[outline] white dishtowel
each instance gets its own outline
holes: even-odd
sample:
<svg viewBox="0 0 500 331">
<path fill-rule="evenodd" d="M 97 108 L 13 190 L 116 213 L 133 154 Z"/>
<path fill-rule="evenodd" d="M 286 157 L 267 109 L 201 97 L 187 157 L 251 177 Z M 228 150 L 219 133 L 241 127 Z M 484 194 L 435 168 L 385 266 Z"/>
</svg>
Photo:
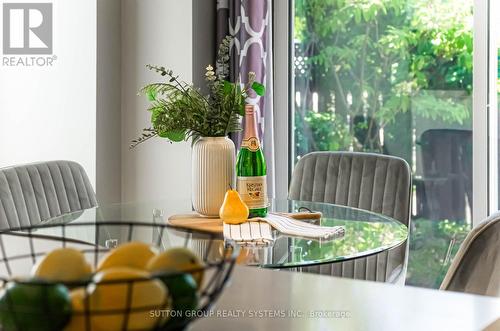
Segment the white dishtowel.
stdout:
<svg viewBox="0 0 500 331">
<path fill-rule="evenodd" d="M 288 217 L 278 213 L 269 213 L 265 218 L 253 218 L 244 223 L 236 225 L 232 225 L 224 223 L 224 236 L 226 239 L 233 240 L 241 245 L 254 246 L 268 245 L 273 243 L 274 239 L 272 235 L 271 227 L 286 235 L 315 239 L 329 240 L 338 238 L 345 235 L 345 228 L 341 226 L 330 227 L 320 226 Z"/>
<path fill-rule="evenodd" d="M 224 223 L 223 228 L 224 238 L 234 241 L 238 244 L 244 246 L 268 246 L 273 244 L 274 240 L 271 227 L 268 223 L 264 222 L 254 221 L 248 221 L 241 224 L 236 225 Z"/>
</svg>

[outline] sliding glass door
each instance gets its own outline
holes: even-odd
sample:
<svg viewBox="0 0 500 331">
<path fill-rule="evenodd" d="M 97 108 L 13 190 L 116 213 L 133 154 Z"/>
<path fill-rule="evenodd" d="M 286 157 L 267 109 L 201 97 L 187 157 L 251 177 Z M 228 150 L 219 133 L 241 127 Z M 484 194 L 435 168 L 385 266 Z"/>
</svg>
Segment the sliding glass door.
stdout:
<svg viewBox="0 0 500 331">
<path fill-rule="evenodd" d="M 413 221 L 408 284 L 437 288 L 461 241 L 472 226 L 473 188 L 473 0 L 411 0 L 353 1 L 295 0 L 293 15 L 293 84 L 293 120 L 291 125 L 293 146 L 291 160 L 293 165 L 305 154 L 315 151 L 355 151 L 380 153 L 401 157 L 410 164 L 413 172 Z"/>
</svg>

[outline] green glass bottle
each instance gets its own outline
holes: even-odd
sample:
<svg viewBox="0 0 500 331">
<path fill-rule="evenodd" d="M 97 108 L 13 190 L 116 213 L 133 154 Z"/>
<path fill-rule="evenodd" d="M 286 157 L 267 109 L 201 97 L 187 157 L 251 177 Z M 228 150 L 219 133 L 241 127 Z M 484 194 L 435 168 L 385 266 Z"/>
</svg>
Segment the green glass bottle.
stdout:
<svg viewBox="0 0 500 331">
<path fill-rule="evenodd" d="M 264 217 L 267 215 L 268 205 L 266 181 L 266 162 L 260 144 L 257 132 L 257 121 L 253 105 L 246 105 L 245 110 L 245 119 L 244 134 L 237 160 L 236 168 L 237 178 L 237 190 L 243 200 L 250 209 L 250 217 Z"/>
</svg>

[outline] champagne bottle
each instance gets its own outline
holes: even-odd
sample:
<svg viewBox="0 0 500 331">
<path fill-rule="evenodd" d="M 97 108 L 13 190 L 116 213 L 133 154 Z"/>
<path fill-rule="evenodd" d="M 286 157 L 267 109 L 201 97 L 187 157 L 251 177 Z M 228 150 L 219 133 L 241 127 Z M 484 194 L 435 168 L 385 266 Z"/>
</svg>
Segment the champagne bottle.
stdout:
<svg viewBox="0 0 500 331">
<path fill-rule="evenodd" d="M 247 205 L 250 210 L 250 217 L 263 217 L 267 215 L 267 210 L 268 204 L 266 182 L 266 162 L 260 144 L 257 132 L 257 124 L 256 117 L 253 105 L 245 105 L 245 119 L 244 134 L 237 160 L 236 168 L 237 178 L 237 190 L 243 200 Z"/>
</svg>

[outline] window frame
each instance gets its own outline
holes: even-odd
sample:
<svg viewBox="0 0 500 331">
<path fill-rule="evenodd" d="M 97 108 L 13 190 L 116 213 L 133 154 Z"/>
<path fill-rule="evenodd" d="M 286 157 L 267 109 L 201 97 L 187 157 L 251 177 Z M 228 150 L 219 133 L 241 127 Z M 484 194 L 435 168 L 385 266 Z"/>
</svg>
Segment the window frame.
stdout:
<svg viewBox="0 0 500 331">
<path fill-rule="evenodd" d="M 294 126 L 293 115 L 293 103 L 291 102 L 293 93 L 293 75 L 290 75 L 294 53 L 291 41 L 293 29 L 293 12 L 294 4 L 293 0 L 278 1 L 273 1 L 273 61 L 274 77 L 273 88 L 274 98 L 273 102 L 274 110 L 275 150 L 275 185 L 276 190 L 275 195 L 277 199 L 286 199 L 288 196 L 288 189 L 291 176 L 293 170 L 292 151 L 294 145 L 293 136 L 293 130 L 289 130 Z M 286 149 L 281 147 L 286 145 Z"/>
<path fill-rule="evenodd" d="M 496 37 L 498 29 L 491 22 L 491 15 L 498 6 L 495 1 L 474 0 L 473 27 L 473 135 L 473 203 L 472 218 L 474 227 L 498 209 L 498 118 L 496 80 L 497 65 L 497 45 L 492 35 Z"/>
</svg>

